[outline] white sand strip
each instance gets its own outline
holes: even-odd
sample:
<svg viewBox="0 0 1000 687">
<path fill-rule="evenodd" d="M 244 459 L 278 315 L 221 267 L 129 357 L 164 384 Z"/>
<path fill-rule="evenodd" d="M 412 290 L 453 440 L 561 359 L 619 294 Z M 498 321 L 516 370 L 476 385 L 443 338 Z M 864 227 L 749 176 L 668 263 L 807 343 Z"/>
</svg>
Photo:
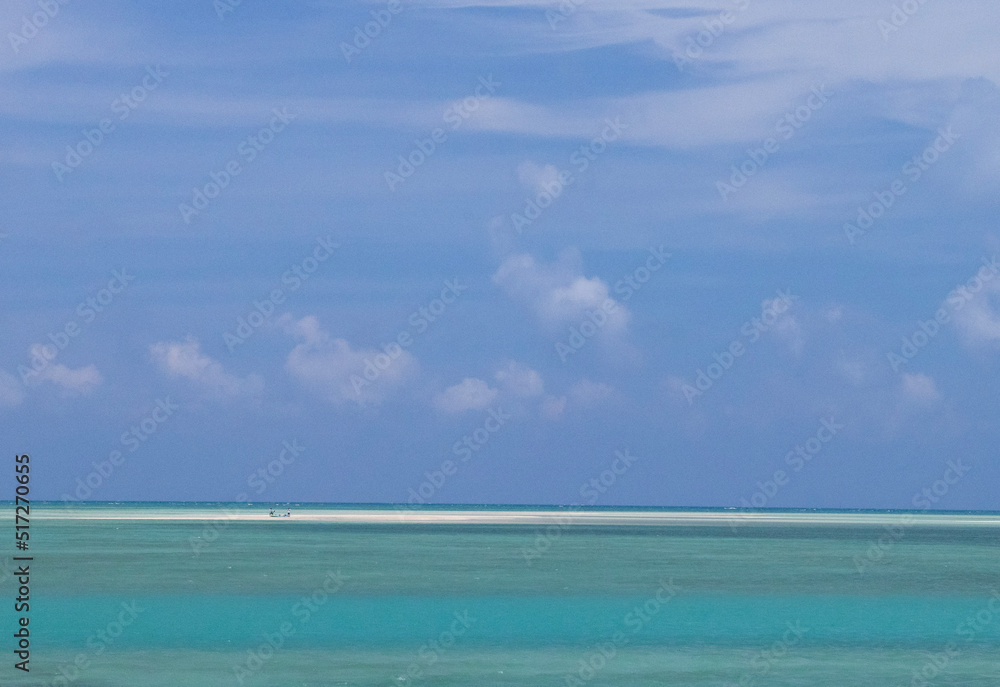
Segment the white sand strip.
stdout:
<svg viewBox="0 0 1000 687">
<path fill-rule="evenodd" d="M 1000 527 L 1000 514 L 878 513 L 790 513 L 778 512 L 700 511 L 672 512 L 650 511 L 503 511 L 409 510 L 402 507 L 398 510 L 294 510 L 291 517 L 270 517 L 267 512 L 253 513 L 224 508 L 131 509 L 124 505 L 119 509 L 102 508 L 98 510 L 82 509 L 67 510 L 38 508 L 32 515 L 39 519 L 106 520 L 216 521 L 222 520 L 267 522 L 276 525 L 306 522 L 340 524 L 408 524 L 573 526 L 637 526 L 858 526 L 905 525 L 925 527 Z"/>
</svg>

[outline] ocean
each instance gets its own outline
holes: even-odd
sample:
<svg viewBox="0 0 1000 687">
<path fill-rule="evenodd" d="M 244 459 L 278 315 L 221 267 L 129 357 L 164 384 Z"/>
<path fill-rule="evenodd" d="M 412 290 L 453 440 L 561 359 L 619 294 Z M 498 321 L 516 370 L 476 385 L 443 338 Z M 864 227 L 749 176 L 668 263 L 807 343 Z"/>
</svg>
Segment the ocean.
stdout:
<svg viewBox="0 0 1000 687">
<path fill-rule="evenodd" d="M 14 670 L 17 580 L 7 554 L 2 576 L 4 642 L 0 684 L 91 687 L 362 686 L 600 685 L 881 687 L 941 685 L 1000 686 L 1000 516 L 990 514 L 790 511 L 761 513 L 682 509 L 592 509 L 583 514 L 563 509 L 420 509 L 400 515 L 392 507 L 273 504 L 292 518 L 267 518 L 268 504 L 51 504 L 32 504 L 30 563 L 30 673 Z M 464 524 L 469 510 L 483 522 Z"/>
</svg>

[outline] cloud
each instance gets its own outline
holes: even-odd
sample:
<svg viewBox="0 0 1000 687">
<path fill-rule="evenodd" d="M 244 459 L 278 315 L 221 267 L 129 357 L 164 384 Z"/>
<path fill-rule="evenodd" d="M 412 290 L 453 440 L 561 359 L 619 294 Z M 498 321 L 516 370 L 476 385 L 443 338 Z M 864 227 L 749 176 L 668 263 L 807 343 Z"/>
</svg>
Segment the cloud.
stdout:
<svg viewBox="0 0 1000 687">
<path fill-rule="evenodd" d="M 36 372 L 27 377 L 27 383 L 33 386 L 43 382 L 49 382 L 57 386 L 63 396 L 89 395 L 104 380 L 94 364 L 75 369 L 71 369 L 65 365 L 50 362 Z M 46 347 L 40 344 L 31 345 L 29 354 L 32 359 L 50 360 L 45 354 Z"/>
<path fill-rule="evenodd" d="M 981 346 L 1000 343 L 1000 281 L 987 282 L 983 289 L 966 302 L 963 307 L 955 312 L 954 318 L 958 331 L 966 343 L 973 346 Z"/>
<path fill-rule="evenodd" d="M 23 401 L 24 395 L 23 388 L 16 378 L 12 375 L 4 370 L 0 370 L 0 407 L 14 407 L 18 405 Z"/>
<path fill-rule="evenodd" d="M 511 360 L 507 365 L 496 372 L 494 377 L 498 384 L 509 394 L 522 398 L 527 398 L 541 395 L 544 391 L 544 383 L 539 373 L 525 365 Z"/>
<path fill-rule="evenodd" d="M 194 337 L 189 337 L 183 341 L 168 341 L 156 343 L 150 346 L 151 357 L 160 370 L 170 378 L 182 378 L 187 380 L 209 398 L 218 399 L 259 396 L 263 389 L 263 380 L 257 375 L 250 375 L 243 379 L 225 371 L 220 363 L 200 352 L 200 344 Z"/>
<path fill-rule="evenodd" d="M 489 387 L 485 381 L 475 378 L 465 378 L 462 382 L 446 389 L 434 397 L 434 405 L 443 412 L 450 414 L 458 414 L 470 410 L 480 410 L 488 407 L 498 396 L 498 390 Z"/>
<path fill-rule="evenodd" d="M 551 331 L 567 326 L 578 325 L 585 320 L 590 321 L 589 313 L 600 312 L 606 319 L 600 329 L 605 336 L 623 333 L 631 315 L 624 305 L 611 299 L 607 283 L 596 277 L 587 278 L 582 275 L 579 254 L 572 250 L 562 254 L 557 262 L 547 265 L 540 264 L 529 254 L 518 254 L 507 257 L 493 276 L 493 281 L 515 300 L 530 308 L 541 323 Z"/>
<path fill-rule="evenodd" d="M 333 338 L 321 328 L 316 317 L 308 316 L 296 321 L 286 314 L 279 321 L 299 342 L 289 354 L 285 366 L 290 375 L 325 399 L 336 404 L 352 402 L 362 406 L 380 403 L 414 374 L 418 367 L 416 358 L 397 346 L 388 352 L 374 349 L 353 350 L 345 339 Z"/>
<path fill-rule="evenodd" d="M 98 386 L 102 383 L 103 379 L 96 367 L 92 364 L 75 370 L 61 364 L 54 364 L 47 367 L 39 373 L 39 379 L 53 383 L 60 388 L 65 396 L 88 395 Z"/>
</svg>

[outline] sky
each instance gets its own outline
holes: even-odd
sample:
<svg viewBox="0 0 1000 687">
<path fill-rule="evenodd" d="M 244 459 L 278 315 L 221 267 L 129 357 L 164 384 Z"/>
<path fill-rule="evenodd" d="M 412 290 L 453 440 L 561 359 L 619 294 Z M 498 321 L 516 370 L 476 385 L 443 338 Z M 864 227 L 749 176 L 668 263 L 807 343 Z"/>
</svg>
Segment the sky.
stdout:
<svg viewBox="0 0 1000 687">
<path fill-rule="evenodd" d="M 370 2 L 192 0 L 158 3 L 11 0 L 0 11 L 0 428 L 8 454 L 30 453 L 34 499 L 174 500 L 960 509 L 999 510 L 1000 210 L 1000 7 L 994 2 L 720 0 L 385 0 Z"/>
</svg>

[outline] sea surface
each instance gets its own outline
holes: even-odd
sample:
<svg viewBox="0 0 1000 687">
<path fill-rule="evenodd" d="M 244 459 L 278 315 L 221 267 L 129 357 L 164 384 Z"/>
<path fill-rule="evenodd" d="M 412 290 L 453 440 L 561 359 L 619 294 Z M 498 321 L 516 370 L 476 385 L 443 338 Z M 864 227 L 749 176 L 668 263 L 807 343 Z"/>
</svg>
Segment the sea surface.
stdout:
<svg viewBox="0 0 1000 687">
<path fill-rule="evenodd" d="M 878 512 L 769 511 L 768 519 L 737 511 L 598 509 L 610 517 L 597 524 L 576 522 L 568 510 L 552 510 L 549 523 L 507 524 L 503 514 L 543 509 L 478 509 L 498 514 L 498 522 L 470 525 L 411 521 L 345 522 L 320 518 L 343 509 L 385 515 L 392 507 L 273 504 L 292 518 L 243 519 L 267 513 L 270 504 L 32 504 L 30 593 L 31 673 L 13 670 L 16 578 L 8 574 L 11 553 L 4 553 L 0 685 L 73 685 L 77 687 L 376 686 L 603 685 L 865 687 L 921 686 L 997 687 L 1000 683 L 1000 515 Z M 628 518 L 651 511 L 659 518 L 651 525 Z"/>
</svg>

